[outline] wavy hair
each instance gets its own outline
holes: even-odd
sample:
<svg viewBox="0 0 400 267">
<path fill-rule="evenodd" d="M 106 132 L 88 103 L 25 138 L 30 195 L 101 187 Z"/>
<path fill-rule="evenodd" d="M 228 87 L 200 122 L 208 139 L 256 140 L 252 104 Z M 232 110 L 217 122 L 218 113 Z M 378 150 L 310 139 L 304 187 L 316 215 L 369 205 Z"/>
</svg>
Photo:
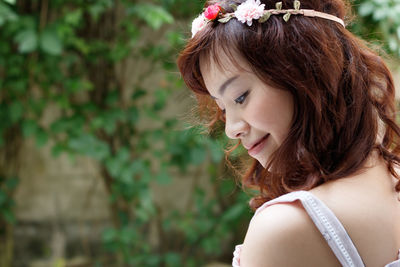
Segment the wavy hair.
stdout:
<svg viewBox="0 0 400 267">
<path fill-rule="evenodd" d="M 392 175 L 400 179 L 393 168 L 400 165 L 399 151 L 400 127 L 396 124 L 395 93 L 393 80 L 389 70 L 382 59 L 359 39 L 338 23 L 329 20 L 299 16 L 292 16 L 287 24 L 281 16 L 273 15 L 266 23 L 254 22 L 250 27 L 234 18 L 224 24 L 217 21 L 210 22 L 188 42 L 177 60 L 178 66 L 186 85 L 198 96 L 200 108 L 213 113 L 212 124 L 219 120 L 222 113 L 209 101 L 204 101 L 204 97 L 209 94 L 205 86 L 200 68 L 200 61 L 219 62 L 222 51 L 236 66 L 240 67 L 234 59 L 237 54 L 246 60 L 252 71 L 265 83 L 276 88 L 289 91 L 293 96 L 295 113 L 288 136 L 269 160 L 265 169 L 255 159 L 242 178 L 243 187 L 259 188 L 260 194 L 252 199 L 250 205 L 254 210 L 263 203 L 286 193 L 297 190 L 308 190 L 329 181 L 345 177 L 361 170 L 367 158 L 376 149 L 386 162 L 388 169 Z M 350 9 L 342 0 L 301 0 L 302 8 L 312 9 L 334 15 L 343 19 Z M 245 1 L 219 0 L 219 5 L 227 12 L 233 12 L 231 5 L 240 3 Z M 275 1 L 262 0 L 267 9 L 275 7 Z M 283 8 L 292 8 L 293 1 L 283 0 Z M 396 186 L 396 191 L 400 191 L 400 180 Z M 205 7 L 216 2 L 207 1 Z"/>
</svg>

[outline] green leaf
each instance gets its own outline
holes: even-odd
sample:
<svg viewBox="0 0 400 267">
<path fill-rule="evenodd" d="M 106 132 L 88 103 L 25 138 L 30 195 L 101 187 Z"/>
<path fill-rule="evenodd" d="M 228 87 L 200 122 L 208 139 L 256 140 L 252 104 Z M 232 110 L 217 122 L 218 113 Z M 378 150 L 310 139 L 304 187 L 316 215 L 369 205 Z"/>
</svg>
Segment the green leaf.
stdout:
<svg viewBox="0 0 400 267">
<path fill-rule="evenodd" d="M 112 177 L 116 177 L 119 176 L 123 165 L 123 162 L 122 162 L 115 158 L 108 158 L 107 160 L 106 158 L 105 165 L 108 171 Z"/>
<path fill-rule="evenodd" d="M 23 135 L 26 139 L 27 138 L 35 134 L 36 134 L 37 131 L 39 127 L 37 124 L 37 122 L 33 120 L 27 120 L 22 123 L 22 129 Z"/>
<path fill-rule="evenodd" d="M 35 51 L 37 47 L 38 41 L 38 37 L 36 32 L 32 29 L 28 29 L 23 31 L 16 35 L 15 40 L 18 44 L 18 48 L 19 52 L 24 53 L 29 53 Z"/>
<path fill-rule="evenodd" d="M 147 95 L 147 91 L 141 88 L 135 88 L 134 93 L 132 95 L 132 100 L 137 100 Z"/>
<path fill-rule="evenodd" d="M 74 93 L 84 91 L 88 91 L 92 89 L 93 87 L 93 86 L 90 81 L 88 81 L 82 78 L 77 79 L 71 78 L 73 79 L 68 79 L 64 82 L 64 86 L 68 93 Z"/>
<path fill-rule="evenodd" d="M 65 22 L 70 25 L 74 26 L 78 26 L 80 23 L 82 19 L 83 12 L 82 9 L 78 9 L 72 12 L 68 12 L 65 17 Z"/>
<path fill-rule="evenodd" d="M 8 195 L 0 189 L 0 207 L 2 207 L 6 202 L 7 204 L 8 196 Z"/>
<path fill-rule="evenodd" d="M 12 5 L 15 5 L 16 1 L 17 0 L 3 0 L 3 1 L 8 3 Z"/>
<path fill-rule="evenodd" d="M 167 264 L 167 266 L 182 266 L 181 258 L 182 256 L 178 253 L 168 252 L 170 253 L 166 253 L 164 257 L 165 257 L 165 261 Z"/>
<path fill-rule="evenodd" d="M 1 212 L 4 218 L 8 223 L 13 224 L 16 222 L 16 219 L 14 215 L 11 211 L 12 210 L 6 209 L 2 209 Z"/>
<path fill-rule="evenodd" d="M 295 10 L 299 10 L 300 9 L 300 5 L 301 5 L 300 1 L 296 0 L 294 2 L 294 8 Z"/>
<path fill-rule="evenodd" d="M 239 218 L 244 211 L 245 210 L 245 206 L 241 204 L 237 204 L 231 207 L 226 211 L 224 213 L 222 216 L 222 220 L 227 221 L 234 221 Z"/>
<path fill-rule="evenodd" d="M 108 144 L 94 136 L 89 134 L 82 133 L 81 135 L 73 138 L 69 139 L 67 144 L 68 148 L 77 153 L 88 156 L 92 157 L 97 160 L 102 160 L 106 158 L 106 157 L 110 155 L 110 148 Z"/>
<path fill-rule="evenodd" d="M 58 143 L 59 144 L 55 144 L 52 148 L 52 152 L 51 150 L 53 156 L 56 157 L 58 157 L 61 153 L 65 151 L 66 149 L 64 144 Z"/>
<path fill-rule="evenodd" d="M 120 149 L 116 155 L 116 158 L 122 162 L 127 163 L 129 162 L 131 156 L 131 152 L 130 151 L 127 147 L 124 147 L 120 148 Z"/>
<path fill-rule="evenodd" d="M 171 178 L 168 172 L 168 168 L 167 164 L 163 164 L 157 176 L 156 177 L 156 181 L 160 184 L 165 185 L 170 183 L 171 182 Z"/>
<path fill-rule="evenodd" d="M 106 95 L 105 103 L 110 106 L 114 104 L 118 103 L 119 99 L 120 95 L 119 97 L 119 92 L 116 90 L 112 90 L 114 91 L 109 92 L 107 96 Z"/>
<path fill-rule="evenodd" d="M 206 152 L 204 148 L 198 147 L 196 147 L 190 150 L 190 158 L 192 163 L 196 165 L 203 163 L 206 157 Z"/>
<path fill-rule="evenodd" d="M 53 55 L 60 55 L 62 52 L 62 43 L 55 30 L 47 29 L 41 33 L 40 40 L 40 46 L 43 51 L 48 54 Z"/>
<path fill-rule="evenodd" d="M 234 16 L 227 16 L 225 17 L 217 20 L 221 23 L 226 23 L 230 21 L 230 19 Z"/>
<path fill-rule="evenodd" d="M 214 163 L 222 162 L 220 161 L 224 158 L 224 153 L 221 145 L 217 142 L 212 142 L 210 139 L 209 149 L 210 147 L 211 153 L 211 158 Z"/>
<path fill-rule="evenodd" d="M 380 9 L 375 9 L 373 13 L 373 19 L 376 21 L 381 21 L 386 19 L 388 15 L 388 14 L 387 10 L 386 10 L 382 8 L 378 8 Z"/>
<path fill-rule="evenodd" d="M 97 21 L 101 15 L 107 11 L 107 9 L 111 8 L 113 4 L 113 0 L 97 0 L 95 1 L 91 1 L 93 2 L 88 8 L 89 13 L 94 20 Z"/>
<path fill-rule="evenodd" d="M 284 21 L 287 22 L 289 21 L 291 14 L 290 13 L 286 13 L 283 17 Z"/>
<path fill-rule="evenodd" d="M 375 8 L 373 3 L 371 2 L 365 2 L 361 4 L 358 10 L 359 15 L 362 16 L 367 16 L 372 14 Z"/>
<path fill-rule="evenodd" d="M 129 108 L 127 112 L 128 120 L 132 125 L 136 124 L 139 118 L 139 111 L 137 107 L 132 107 L 130 108 Z"/>
<path fill-rule="evenodd" d="M 120 231 L 119 236 L 120 241 L 125 244 L 132 244 L 137 238 L 137 234 L 135 230 L 136 229 L 128 228 L 130 227 L 125 227 Z"/>
<path fill-rule="evenodd" d="M 0 26 L 2 26 L 5 22 L 9 21 L 13 21 L 17 20 L 18 17 L 17 16 L 12 10 L 11 8 L 3 3 L 0 2 Z M 15 3 L 15 0 L 14 1 Z"/>
<path fill-rule="evenodd" d="M 90 121 L 90 123 L 91 127 L 95 130 L 96 130 L 103 127 L 105 123 L 103 117 L 96 117 L 94 118 Z"/>
<path fill-rule="evenodd" d="M 398 49 L 399 45 L 398 39 L 394 37 L 389 37 L 388 41 L 389 47 L 390 50 L 392 51 L 396 51 Z"/>
<path fill-rule="evenodd" d="M 39 148 L 44 146 L 47 142 L 49 138 L 47 133 L 41 128 L 40 127 L 36 133 L 36 144 Z"/>
<path fill-rule="evenodd" d="M 15 123 L 21 119 L 24 112 L 24 108 L 21 102 L 17 101 L 14 102 L 10 104 L 9 110 L 10 114 L 9 114 L 11 122 L 14 123 Z"/>
<path fill-rule="evenodd" d="M 229 6 L 234 10 L 232 11 L 236 11 L 238 6 L 235 4 L 230 4 Z"/>
<path fill-rule="evenodd" d="M 156 177 L 157 184 L 158 183 L 162 185 L 166 185 L 171 183 L 171 179 L 170 175 L 165 171 L 167 170 L 164 170 L 160 172 Z"/>
<path fill-rule="evenodd" d="M 282 2 L 277 2 L 275 5 L 275 6 L 277 10 L 281 10 L 282 8 Z"/>
<path fill-rule="evenodd" d="M 156 211 L 154 205 L 152 198 L 151 192 L 147 189 L 144 189 L 139 192 L 140 205 L 138 209 L 136 211 L 139 218 L 146 222 L 147 221 L 152 217 Z"/>
<path fill-rule="evenodd" d="M 265 22 L 270 18 L 271 14 L 270 12 L 266 12 L 259 20 L 259 23 L 263 23 Z"/>
<path fill-rule="evenodd" d="M 104 229 L 102 236 L 102 240 L 107 243 L 110 242 L 114 241 L 117 238 L 118 234 L 117 230 L 112 228 L 110 228 L 105 230 Z"/>
<path fill-rule="evenodd" d="M 6 179 L 6 180 L 5 184 L 8 190 L 14 190 L 17 186 L 19 182 L 19 179 L 17 177 L 14 177 L 10 178 Z"/>
<path fill-rule="evenodd" d="M 135 5 L 131 13 L 132 13 L 136 14 L 139 18 L 143 19 L 149 26 L 155 30 L 159 29 L 163 24 L 169 23 L 169 24 L 173 22 L 174 20 L 171 14 L 161 7 L 156 5 L 145 3 L 141 3 Z"/>
</svg>

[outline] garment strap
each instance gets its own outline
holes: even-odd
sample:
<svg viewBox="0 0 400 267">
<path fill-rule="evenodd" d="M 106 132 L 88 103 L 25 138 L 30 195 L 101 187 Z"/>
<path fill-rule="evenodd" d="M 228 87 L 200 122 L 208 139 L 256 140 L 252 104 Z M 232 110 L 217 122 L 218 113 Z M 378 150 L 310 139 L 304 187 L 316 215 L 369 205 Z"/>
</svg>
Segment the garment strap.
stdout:
<svg viewBox="0 0 400 267">
<path fill-rule="evenodd" d="M 258 208 L 254 216 L 267 207 L 271 205 L 283 202 L 293 202 L 299 199 L 306 211 L 329 245 L 339 261 L 345 267 L 364 267 L 364 264 L 356 248 L 343 226 L 331 210 L 320 200 L 308 191 L 295 191 L 282 196 L 265 203 L 262 206 Z"/>
</svg>

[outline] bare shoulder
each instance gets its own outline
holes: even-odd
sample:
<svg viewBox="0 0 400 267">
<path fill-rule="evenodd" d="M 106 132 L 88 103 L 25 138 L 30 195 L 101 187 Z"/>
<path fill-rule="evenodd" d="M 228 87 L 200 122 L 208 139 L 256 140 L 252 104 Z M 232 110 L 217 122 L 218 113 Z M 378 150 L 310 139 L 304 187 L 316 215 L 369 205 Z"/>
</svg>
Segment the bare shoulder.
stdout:
<svg viewBox="0 0 400 267">
<path fill-rule="evenodd" d="M 240 260 L 243 267 L 280 266 L 341 266 L 318 230 L 315 226 L 306 212 L 302 207 L 301 203 L 297 201 L 294 203 L 276 204 L 267 208 L 254 217 L 249 227 L 243 246 Z"/>
</svg>

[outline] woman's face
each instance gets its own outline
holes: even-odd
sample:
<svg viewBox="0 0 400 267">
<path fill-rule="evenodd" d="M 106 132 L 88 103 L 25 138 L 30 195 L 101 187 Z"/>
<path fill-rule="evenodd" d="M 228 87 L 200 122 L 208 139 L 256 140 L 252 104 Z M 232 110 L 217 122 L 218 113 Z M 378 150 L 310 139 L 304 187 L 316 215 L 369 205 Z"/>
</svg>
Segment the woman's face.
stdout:
<svg viewBox="0 0 400 267">
<path fill-rule="evenodd" d="M 200 64 L 202 75 L 206 86 L 211 96 L 225 113 L 225 117 L 226 121 L 225 130 L 227 136 L 232 139 L 240 139 L 242 144 L 248 151 L 249 155 L 257 160 L 265 168 L 268 160 L 271 155 L 282 143 L 288 134 L 292 122 L 293 114 L 293 99 L 291 94 L 287 91 L 276 89 L 269 86 L 262 82 L 255 74 L 251 72 L 245 61 L 236 59 L 237 63 L 241 64 L 247 71 L 239 70 L 227 59 L 221 56 L 221 68 L 213 61 L 208 64 Z"/>
</svg>

